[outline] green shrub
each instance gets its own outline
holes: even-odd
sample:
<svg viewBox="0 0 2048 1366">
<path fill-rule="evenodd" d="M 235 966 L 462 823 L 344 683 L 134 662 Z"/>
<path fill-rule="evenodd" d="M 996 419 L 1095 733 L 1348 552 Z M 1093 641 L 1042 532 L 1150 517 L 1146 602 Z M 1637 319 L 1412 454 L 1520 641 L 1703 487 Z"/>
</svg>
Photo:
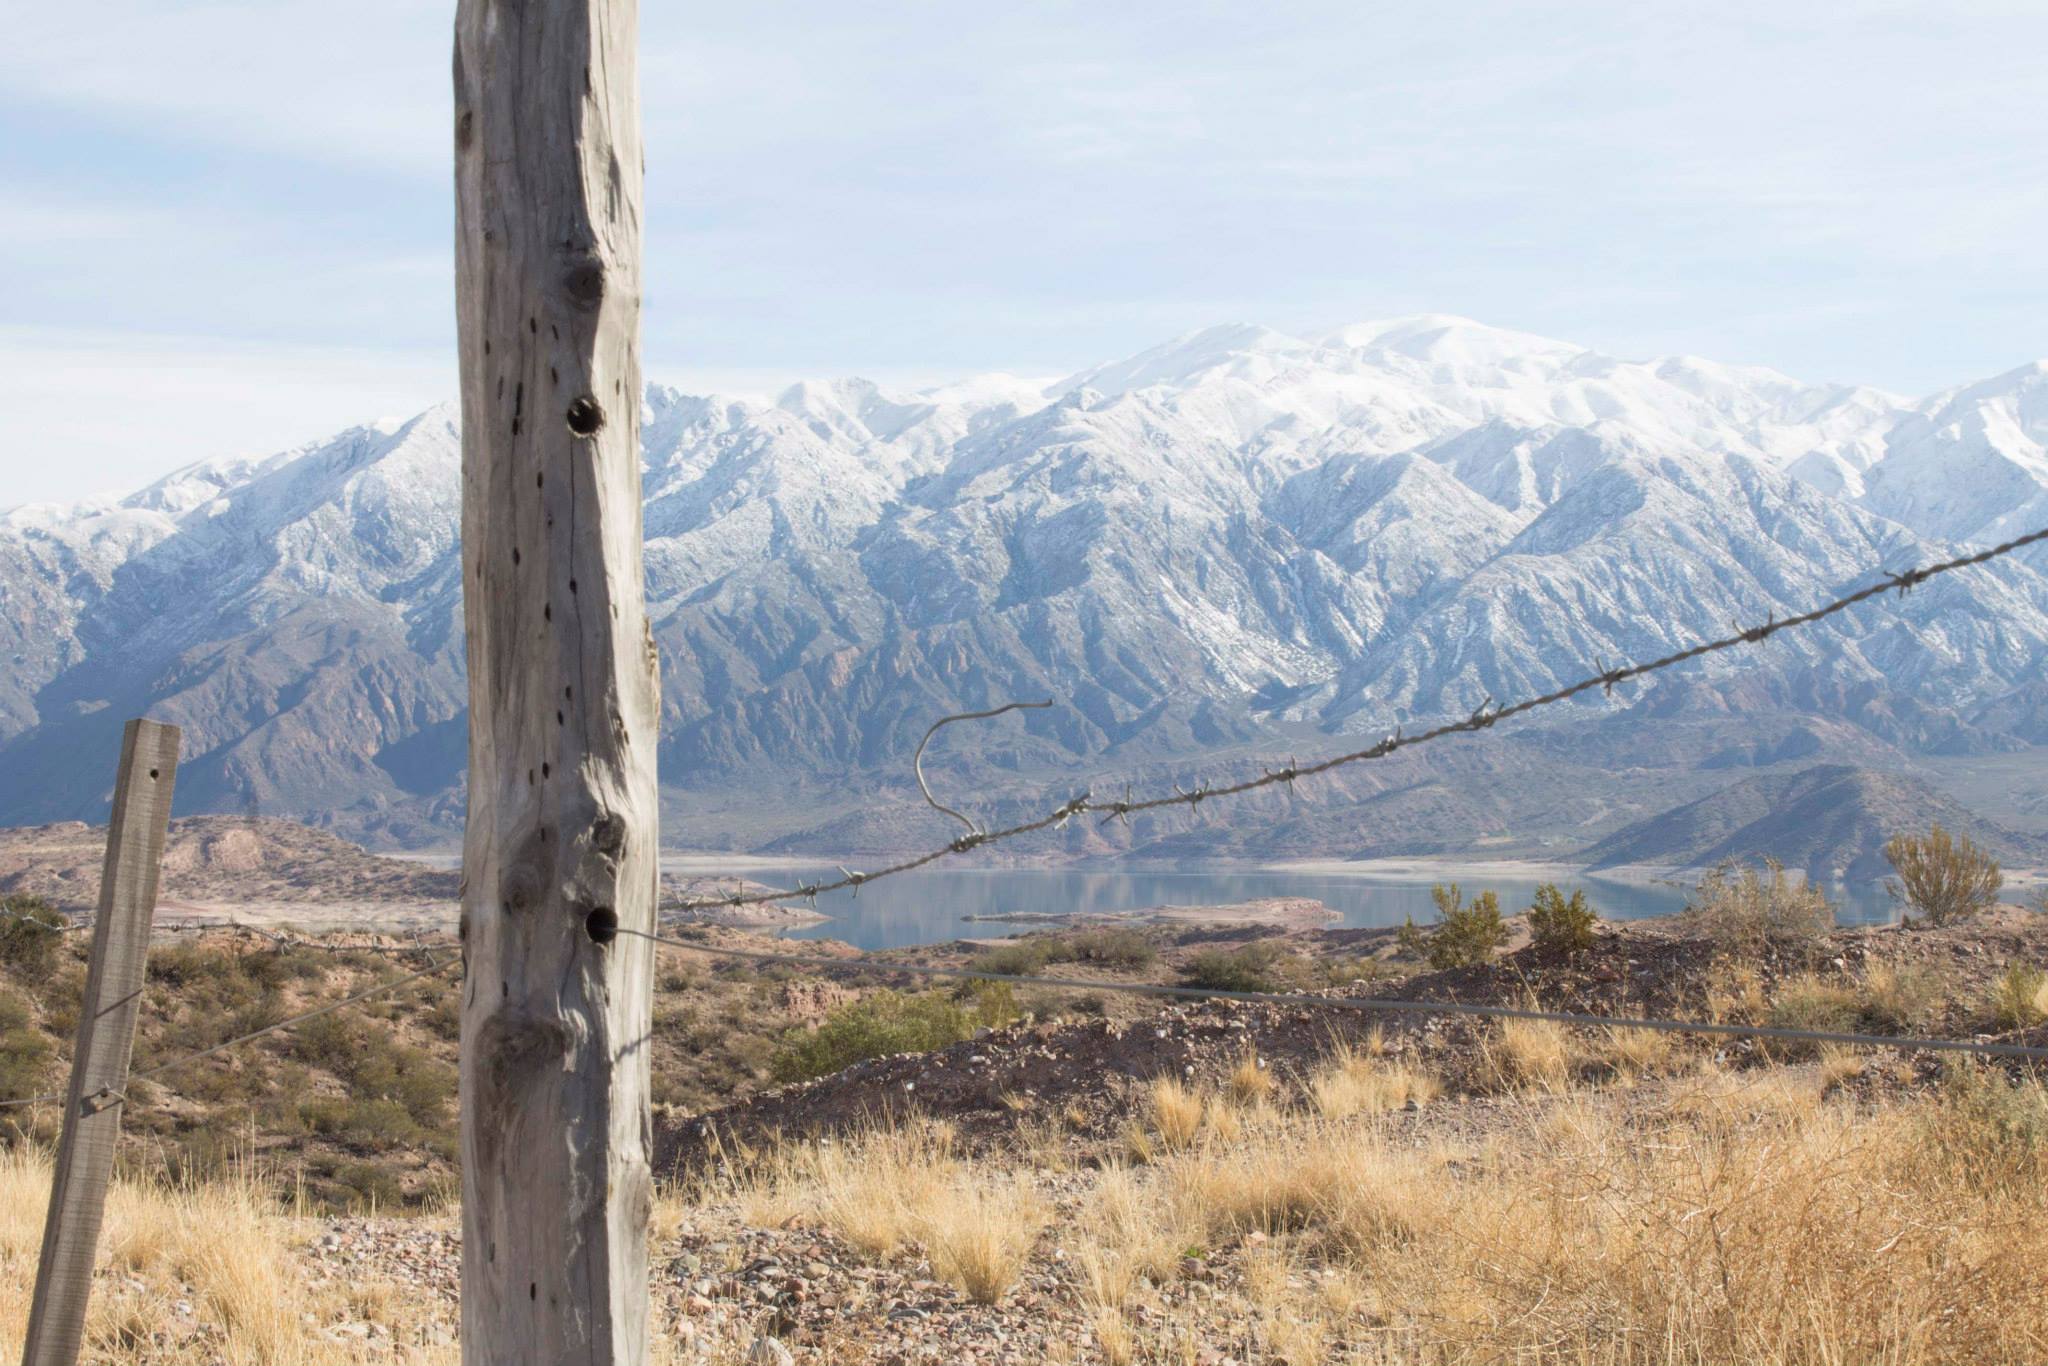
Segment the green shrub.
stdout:
<svg viewBox="0 0 2048 1366">
<path fill-rule="evenodd" d="M 1567 900 L 1556 885 L 1545 883 L 1537 889 L 1528 917 L 1535 949 L 1547 956 L 1562 957 L 1583 953 L 1592 946 L 1597 916 L 1588 904 L 1583 889 L 1575 889 Z"/>
<path fill-rule="evenodd" d="M 829 1075 L 866 1059 L 900 1053 L 930 1051 L 970 1038 L 978 1029 L 1005 1025 L 1018 1017 L 1013 994 L 1005 983 L 984 983 L 968 993 L 878 991 L 833 1012 L 814 1030 L 790 1030 L 768 1063 L 771 1077 L 781 1084 Z"/>
<path fill-rule="evenodd" d="M 1432 968 L 1445 969 L 1484 963 L 1506 942 L 1508 932 L 1499 910 L 1497 893 L 1484 891 L 1469 905 L 1465 904 L 1458 883 L 1433 885 L 1431 894 L 1440 917 L 1428 933 L 1427 956 Z"/>
<path fill-rule="evenodd" d="M 1130 970 L 1148 967 L 1157 959 L 1157 948 L 1142 934 L 1129 928 L 1109 927 L 1084 931 L 1065 937 L 1034 935 L 990 947 L 973 964 L 977 970 L 1005 975 L 1036 976 L 1053 964 L 1083 962 Z"/>
<path fill-rule="evenodd" d="M 1033 937 L 993 946 L 981 954 L 973 964 L 974 970 L 1004 975 L 1029 976 L 1040 974 L 1053 960 L 1052 943 L 1046 939 Z"/>
<path fill-rule="evenodd" d="M 1150 966 L 1157 958 L 1157 949 L 1150 940 L 1136 930 L 1115 927 L 1084 931 L 1066 942 L 1073 961 L 1095 963 L 1126 969 L 1138 969 Z"/>
<path fill-rule="evenodd" d="M 1213 949 L 1203 950 L 1190 960 L 1184 975 L 1186 985 L 1214 991 L 1254 992 L 1272 991 L 1277 988 L 1274 970 L 1282 954 L 1277 945 L 1260 940 L 1235 950 Z"/>
<path fill-rule="evenodd" d="M 435 1129 L 446 1123 L 448 1103 L 455 1097 L 458 1081 L 456 1069 L 425 1051 L 397 1041 L 383 1030 L 339 1012 L 306 1021 L 294 1034 L 292 1048 L 298 1059 L 330 1071 L 347 1086 L 353 1102 L 388 1101 L 398 1104 L 423 1129 Z"/>
<path fill-rule="evenodd" d="M 54 965 L 67 920 L 59 911 L 39 897 L 17 895 L 0 898 L 0 963 L 25 976 L 38 976 L 48 972 Z"/>
<path fill-rule="evenodd" d="M 54 1051 L 50 1042 L 32 1022 L 32 1015 L 27 1005 L 11 993 L 0 991 L 0 1100 L 21 1100 L 44 1091 L 45 1071 Z"/>
</svg>

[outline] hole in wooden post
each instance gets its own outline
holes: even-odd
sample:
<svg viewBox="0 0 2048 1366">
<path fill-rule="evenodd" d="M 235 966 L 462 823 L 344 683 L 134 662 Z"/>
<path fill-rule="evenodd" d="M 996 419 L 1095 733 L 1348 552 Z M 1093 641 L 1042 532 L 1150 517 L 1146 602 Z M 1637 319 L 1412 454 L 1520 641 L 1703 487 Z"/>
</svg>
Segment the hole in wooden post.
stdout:
<svg viewBox="0 0 2048 1366">
<path fill-rule="evenodd" d="M 616 912 L 608 907 L 598 907 L 591 910 L 586 917 L 585 924 L 586 931 L 593 942 L 607 945 L 616 939 L 618 930 L 618 918 Z"/>
<path fill-rule="evenodd" d="M 605 421 L 602 409 L 594 399 L 586 395 L 577 399 L 570 404 L 566 414 L 567 425 L 575 435 L 587 437 L 593 435 L 601 429 Z"/>
<path fill-rule="evenodd" d="M 149 772 L 149 776 L 153 781 L 159 778 L 159 769 L 152 768 Z"/>
</svg>

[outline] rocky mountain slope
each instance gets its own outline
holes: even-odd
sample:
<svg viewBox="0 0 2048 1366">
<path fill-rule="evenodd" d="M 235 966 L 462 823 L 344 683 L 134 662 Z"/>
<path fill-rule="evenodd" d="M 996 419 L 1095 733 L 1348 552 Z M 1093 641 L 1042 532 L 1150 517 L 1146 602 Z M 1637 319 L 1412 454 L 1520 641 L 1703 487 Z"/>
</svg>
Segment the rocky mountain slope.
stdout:
<svg viewBox="0 0 2048 1366">
<path fill-rule="evenodd" d="M 1916 779 L 1839 765 L 1816 765 L 1796 772 L 1763 774 L 1735 782 L 1712 795 L 1620 829 L 1587 850 L 1583 858 L 1594 867 L 1634 864 L 1700 868 L 1730 860 L 1753 861 L 1767 857 L 1819 875 L 1839 874 L 1851 880 L 1875 879 L 1890 873 L 1881 849 L 1888 837 L 1905 829 L 1924 830 L 1931 820 L 1970 837 L 2002 860 L 2034 865 L 2048 850 L 2040 839 L 2011 831 L 1978 817 Z"/>
<path fill-rule="evenodd" d="M 644 415 L 647 576 L 664 678 L 663 778 L 690 791 L 689 810 L 738 813 L 672 836 L 687 842 L 900 843 L 907 754 L 934 716 L 1011 697 L 1054 697 L 1061 706 L 946 739 L 951 782 L 1069 789 L 1085 775 L 1176 775 L 1220 749 L 1227 765 L 1425 721 L 1576 678 L 1596 659 L 1642 658 L 1869 583 L 1874 570 L 1925 562 L 2048 513 L 2048 379 L 2038 365 L 1920 402 L 1681 357 L 1637 363 L 1458 319 L 1422 316 L 1299 339 L 1252 327 L 1215 328 L 1048 385 L 994 376 L 912 395 L 858 381 L 797 385 L 770 402 L 648 390 Z M 457 570 L 457 412 L 445 407 L 259 460 L 195 465 L 127 498 L 74 508 L 20 507 L 0 522 L 0 823 L 96 817 L 103 809 L 121 719 L 146 711 L 187 727 L 180 809 L 292 814 L 386 841 L 440 838 L 459 820 L 464 693 Z M 1769 746 L 1822 737 L 1799 757 L 1899 765 L 1916 753 L 2015 748 L 2034 740 L 2048 607 L 2042 561 L 2013 558 L 1607 700 L 1577 706 L 1554 744 L 1535 726 L 1528 743 L 1597 773 L 1777 762 Z M 1639 795 L 1587 780 L 1560 828 L 1620 824 Z M 1377 781 L 1332 798 L 1385 797 Z"/>
</svg>

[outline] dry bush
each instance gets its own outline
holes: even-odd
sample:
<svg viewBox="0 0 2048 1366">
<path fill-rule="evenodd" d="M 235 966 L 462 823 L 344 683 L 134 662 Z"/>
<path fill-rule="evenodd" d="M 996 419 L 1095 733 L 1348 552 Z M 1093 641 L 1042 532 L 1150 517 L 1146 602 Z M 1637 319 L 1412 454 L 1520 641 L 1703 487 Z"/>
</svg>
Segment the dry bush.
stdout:
<svg viewBox="0 0 2048 1366">
<path fill-rule="evenodd" d="M 2009 1030 L 2030 1028 L 2048 1019 L 2048 974 L 2030 964 L 2015 962 L 2010 964 L 1990 988 L 1986 1008 L 1992 1022 L 1998 1029 Z"/>
<path fill-rule="evenodd" d="M 959 1162 L 951 1151 L 950 1132 L 923 1125 L 874 1133 L 859 1145 L 837 1144 L 810 1150 L 815 1166 L 807 1202 L 822 1222 L 862 1254 L 885 1259 L 916 1239 L 924 1211 L 943 1199 L 959 1174 Z"/>
<path fill-rule="evenodd" d="M 292 1254 L 301 1226 L 280 1211 L 272 1184 L 244 1163 L 219 1180 L 177 1185 L 117 1178 L 109 1192 L 99 1265 L 115 1274 L 97 1276 L 86 1324 L 86 1361 L 145 1362 L 160 1366 L 326 1366 L 391 1360 L 392 1347 L 441 1311 L 418 1290 L 363 1271 L 330 1286 L 312 1287 Z M 0 1155 L 0 1343 L 22 1341 L 49 1191 L 49 1164 L 42 1153 L 21 1145 Z M 333 1327 L 373 1319 L 391 1330 L 382 1344 L 338 1340 Z M 169 1307 L 178 1300 L 190 1299 L 200 1331 L 183 1338 L 167 1328 L 177 1319 Z M 456 1348 L 416 1348 L 406 1359 L 427 1366 L 453 1365 Z"/>
<path fill-rule="evenodd" d="M 746 1223 L 769 1228 L 809 1222 L 824 1226 L 866 1258 L 884 1262 L 913 1245 L 922 1246 L 936 1273 L 979 1302 L 994 1303 L 1014 1282 L 1049 1212 L 1024 1176 L 988 1179 L 956 1155 L 952 1130 L 942 1123 L 929 1121 L 899 1127 L 871 1129 L 842 1142 L 795 1145 L 754 1160 L 742 1174 L 697 1187 L 696 1199 L 731 1200 Z"/>
<path fill-rule="evenodd" d="M 1102 1307 L 1095 1312 L 1093 1326 L 1098 1349 L 1107 1366 L 1126 1366 L 1133 1361 L 1137 1348 L 1136 1336 L 1119 1310 Z"/>
<path fill-rule="evenodd" d="M 1581 1056 L 1569 1031 L 1560 1023 L 1544 1020 L 1501 1019 L 1482 1046 L 1480 1071 L 1484 1082 L 1502 1089 L 1535 1089 L 1557 1091 L 1569 1086 Z"/>
<path fill-rule="evenodd" d="M 916 1213 L 915 1228 L 936 1273 L 980 1304 L 996 1304 L 1019 1277 L 1050 1213 L 1024 1175 L 990 1185 L 972 1178 L 960 1177 L 930 1193 Z"/>
<path fill-rule="evenodd" d="M 1310 1100 L 1317 1112 L 1330 1120 L 1343 1120 L 1359 1114 L 1378 1113 L 1405 1106 L 1411 1101 L 1421 1104 L 1434 1100 L 1442 1091 L 1436 1078 L 1417 1068 L 1340 1044 L 1311 1076 L 1307 1087 Z"/>
<path fill-rule="evenodd" d="M 1084 1302 L 1095 1309 L 1119 1310 L 1143 1281 L 1163 1283 L 1177 1274 L 1184 1250 L 1198 1240 L 1199 1234 L 1186 1228 L 1129 1167 L 1111 1163 L 1101 1170 L 1085 1216 L 1077 1259 Z"/>
<path fill-rule="evenodd" d="M 1147 1089 L 1146 1102 L 1152 1131 L 1168 1151 L 1180 1150 L 1193 1144 L 1201 1130 L 1205 1107 L 1200 1093 L 1186 1085 L 1177 1077 L 1165 1075 L 1155 1079 Z"/>
<path fill-rule="evenodd" d="M 1713 942 L 1722 953 L 1742 957 L 1755 956 L 1774 946 L 1808 943 L 1834 928 L 1834 911 L 1821 889 L 1805 879 L 1793 880 L 1776 861 L 1767 861 L 1764 867 L 1724 865 L 1708 872 L 1695 890 L 1680 923 L 1690 931 Z"/>
<path fill-rule="evenodd" d="M 1575 1097 L 1541 1110 L 1512 1134 L 1449 1148 L 1397 1148 L 1381 1135 L 1311 1131 L 1265 1136 L 1231 1150 L 1201 1149 L 1162 1169 L 1168 1191 L 1220 1241 L 1263 1232 L 1353 1276 L 1375 1329 L 1422 1361 L 1773 1362 L 1954 1362 L 2041 1360 L 2048 1329 L 2038 1313 L 2038 1265 L 2048 1253 L 2048 1200 L 2036 1173 L 2048 1143 L 2048 1105 L 2038 1087 L 2014 1089 L 1987 1071 L 1956 1084 L 1948 1096 L 1872 1110 L 1822 1102 L 1813 1077 L 1707 1075 L 1676 1093 L 1670 1106 L 1618 1112 Z"/>
<path fill-rule="evenodd" d="M 1948 999 L 1949 989 L 1941 974 L 1923 965 L 1874 962 L 1865 967 L 1858 984 L 1860 1017 L 1864 1027 L 1883 1032 L 1905 1033 L 1923 1031 L 1935 1021 Z"/>
<path fill-rule="evenodd" d="M 1950 833 L 1935 822 L 1926 836 L 1896 834 L 1882 848 L 1896 875 L 1891 891 L 1929 925 L 1944 926 L 1968 920 L 1995 905 L 2004 880 L 1997 861 L 1966 837 Z"/>
<path fill-rule="evenodd" d="M 1274 1092 L 1276 1084 L 1271 1071 L 1255 1052 L 1247 1050 L 1233 1067 L 1225 1082 L 1226 1090 L 1231 1100 L 1240 1106 L 1251 1106 L 1268 1100 Z"/>
<path fill-rule="evenodd" d="M 1855 1048 L 1838 1045 L 1827 1045 L 1820 1048 L 1818 1065 L 1823 1091 L 1831 1090 L 1868 1072 L 1868 1059 Z"/>
<path fill-rule="evenodd" d="M 1678 1036 L 1669 1031 L 1636 1027 L 1609 1027 L 1602 1038 L 1599 1057 L 1617 1076 L 1632 1077 L 1667 1072 L 1675 1066 L 1678 1055 Z"/>
</svg>

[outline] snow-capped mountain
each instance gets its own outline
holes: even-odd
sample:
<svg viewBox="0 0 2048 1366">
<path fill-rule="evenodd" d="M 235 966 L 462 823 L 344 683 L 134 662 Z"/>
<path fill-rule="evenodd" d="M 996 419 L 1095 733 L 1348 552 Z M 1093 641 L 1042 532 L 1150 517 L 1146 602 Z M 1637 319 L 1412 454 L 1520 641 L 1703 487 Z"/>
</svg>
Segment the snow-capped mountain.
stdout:
<svg viewBox="0 0 2048 1366">
<path fill-rule="evenodd" d="M 1312 746 L 1546 689 L 1606 661 L 1661 654 L 1751 620 L 1798 611 L 1893 570 L 2048 522 L 2048 372 L 2039 364 L 1919 402 L 1683 357 L 1632 363 L 1542 338 L 1436 316 L 1357 325 L 1311 340 L 1246 326 L 1217 327 L 1049 384 L 998 376 L 900 394 L 858 380 L 797 384 L 771 403 L 649 389 L 643 413 L 648 587 L 665 680 L 664 780 L 710 793 L 810 792 L 821 808 L 891 777 L 934 716 L 1011 697 L 1052 696 L 1063 706 L 949 745 L 979 765 L 1041 776 L 1187 762 L 1222 746 Z M 462 741 L 456 409 L 448 406 L 255 461 L 196 465 L 119 501 L 0 514 L 0 821 L 94 814 L 121 719 L 146 711 L 187 727 L 181 809 L 259 809 L 403 835 L 459 818 Z M 1746 713 L 1818 718 L 1835 743 L 1904 750 L 2019 745 L 2042 708 L 2048 560 L 2015 557 L 1834 618 L 1826 625 L 1573 710 L 1582 719 Z"/>
</svg>

